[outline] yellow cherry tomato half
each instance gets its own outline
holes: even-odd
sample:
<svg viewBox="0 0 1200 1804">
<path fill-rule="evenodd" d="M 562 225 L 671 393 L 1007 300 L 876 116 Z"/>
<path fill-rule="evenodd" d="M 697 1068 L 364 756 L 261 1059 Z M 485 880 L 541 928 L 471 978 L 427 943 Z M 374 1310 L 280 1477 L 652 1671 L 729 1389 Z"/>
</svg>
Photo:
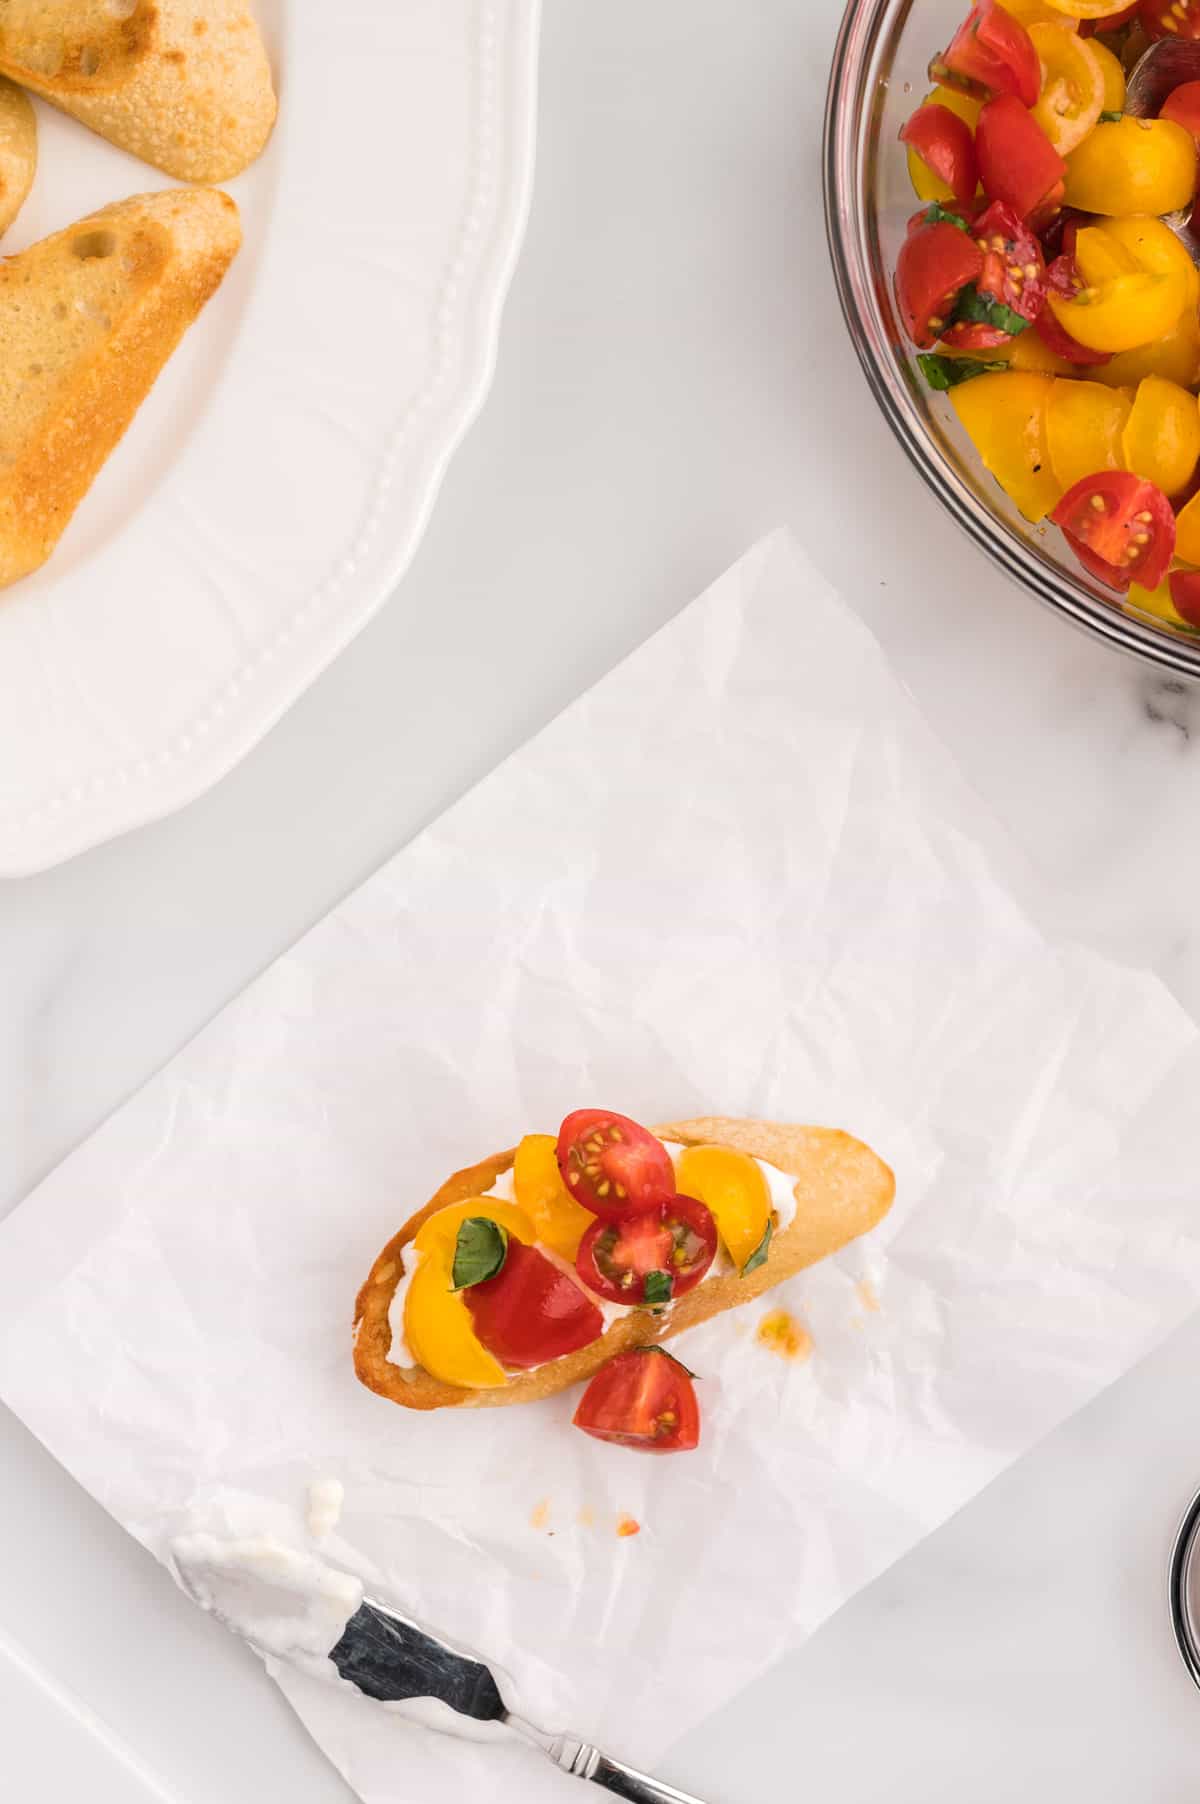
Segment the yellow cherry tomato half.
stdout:
<svg viewBox="0 0 1200 1804">
<path fill-rule="evenodd" d="M 1076 236 L 1075 255 L 1076 267 L 1085 284 L 1098 286 L 1120 275 L 1137 273 L 1140 267 L 1132 252 L 1117 235 L 1106 229 L 1110 221 L 1103 224 L 1079 229 Z"/>
<path fill-rule="evenodd" d="M 1027 519 L 1036 522 L 1054 507 L 1062 493 L 1051 466 L 1046 425 L 1047 405 L 1054 379 L 1041 373 L 1006 371 L 981 375 L 952 389 L 950 399 L 957 415 L 985 465 Z"/>
<path fill-rule="evenodd" d="M 1103 112 L 1120 113 L 1125 108 L 1127 86 L 1124 66 L 1118 56 L 1101 40 L 1094 38 L 1089 41 L 1092 49 L 1099 62 L 1104 81 Z"/>
<path fill-rule="evenodd" d="M 449 1289 L 447 1273 L 440 1258 L 421 1259 L 405 1299 L 404 1334 L 415 1360 L 439 1381 L 467 1388 L 492 1388 L 506 1383 L 505 1370 L 478 1340 L 464 1296 Z"/>
<path fill-rule="evenodd" d="M 404 1331 L 411 1352 L 424 1369 L 443 1382 L 470 1388 L 490 1388 L 507 1382 L 505 1370 L 478 1340 L 464 1296 L 453 1290 L 453 1262 L 459 1227 L 468 1219 L 483 1217 L 494 1221 L 516 1239 L 531 1245 L 536 1238 L 533 1223 L 521 1209 L 493 1198 L 477 1197 L 441 1209 L 425 1222 L 414 1237 L 413 1252 L 420 1258 L 405 1300 Z"/>
<path fill-rule="evenodd" d="M 719 1146 L 688 1147 L 679 1158 L 676 1169 L 679 1192 L 705 1203 L 715 1219 L 720 1237 L 735 1265 L 741 1270 L 763 1241 L 771 1213 L 771 1201 L 766 1179 L 753 1158 L 732 1148 Z"/>
<path fill-rule="evenodd" d="M 1014 371 L 1039 372 L 1062 377 L 1078 377 L 1080 367 L 1052 351 L 1036 331 L 1026 330 L 1013 340 L 1010 346 L 985 352 L 986 359 L 1003 358 Z"/>
<path fill-rule="evenodd" d="M 1162 215 L 1187 206 L 1193 198 L 1197 176 L 1197 150 L 1192 134 L 1170 119 L 1142 120 L 1123 115 L 1119 121 L 1100 123 L 1067 158 L 1065 204 L 1085 211 L 1108 216 L 1135 214 Z"/>
<path fill-rule="evenodd" d="M 1120 6 L 1114 6 L 1111 0 L 1045 0 L 1054 12 L 1078 21 L 1103 19 L 1120 10 Z"/>
<path fill-rule="evenodd" d="M 1163 582 L 1154 590 L 1147 590 L 1135 582 L 1130 585 L 1127 596 L 1127 611 L 1133 615 L 1146 615 L 1163 620 L 1175 626 L 1186 624 L 1176 609 L 1172 600 L 1168 578 L 1164 578 Z"/>
<path fill-rule="evenodd" d="M 1135 388 L 1145 376 L 1156 375 L 1190 388 L 1200 381 L 1200 322 L 1194 309 L 1185 308 L 1177 323 L 1164 337 L 1114 356 L 1107 363 L 1089 368 L 1089 379 L 1109 385 Z M 1016 343 L 1036 334 L 1024 333 Z"/>
<path fill-rule="evenodd" d="M 1188 501 L 1177 515 L 1175 555 L 1181 562 L 1200 566 L 1200 493 Z"/>
<path fill-rule="evenodd" d="M 1069 31 L 1078 31 L 1078 21 L 1065 15 L 1048 0 L 1009 0 L 1004 9 L 1028 30 L 1032 25 L 1042 23 L 1054 23 Z"/>
<path fill-rule="evenodd" d="M 907 161 L 909 177 L 915 193 L 920 200 L 927 202 L 947 202 L 955 198 L 950 187 L 936 175 L 912 148 L 907 148 Z M 973 132 L 982 106 L 982 101 L 956 89 L 939 85 L 932 90 L 921 104 L 935 103 L 943 106 L 965 121 Z"/>
<path fill-rule="evenodd" d="M 1181 274 L 1185 280 L 1188 304 L 1194 311 L 1200 302 L 1200 273 L 1184 245 L 1162 220 L 1145 214 L 1106 219 L 1100 227 L 1088 228 L 1088 236 L 1097 231 L 1111 244 L 1115 243 L 1132 258 L 1137 268 L 1152 272 Z"/>
<path fill-rule="evenodd" d="M 512 1204 L 493 1198 L 481 1196 L 448 1206 L 438 1211 L 423 1224 L 414 1237 L 413 1245 L 422 1255 L 437 1254 L 448 1260 L 451 1267 L 459 1228 L 465 1220 L 482 1217 L 494 1221 L 516 1238 L 527 1244 L 533 1244 L 537 1238 L 533 1223 L 524 1211 Z"/>
<path fill-rule="evenodd" d="M 1186 305 L 1187 285 L 1184 276 L 1177 274 L 1139 272 L 1115 276 L 1098 285 L 1085 288 L 1072 301 L 1051 293 L 1047 300 L 1060 324 L 1081 344 L 1093 350 L 1112 353 L 1129 350 L 1166 334 L 1176 325 Z"/>
<path fill-rule="evenodd" d="M 1169 497 L 1178 495 L 1189 485 L 1200 457 L 1200 413 L 1195 396 L 1176 384 L 1151 375 L 1140 383 L 1122 436 L 1124 467 L 1158 486 Z"/>
<path fill-rule="evenodd" d="M 1041 90 L 1031 114 L 1056 150 L 1064 156 L 1075 149 L 1095 126 L 1104 107 L 1105 73 L 1092 43 L 1075 35 L 1060 24 L 1034 24 L 1027 28 L 1041 63 Z"/>
<path fill-rule="evenodd" d="M 1132 408 L 1132 396 L 1126 391 L 1111 388 L 1086 380 L 1057 379 L 1053 383 L 1047 403 L 1047 438 L 1053 472 L 1064 493 L 1087 475 L 1103 470 L 1123 469 L 1122 436 Z M 1195 412 L 1200 425 L 1200 410 Z"/>
<path fill-rule="evenodd" d="M 562 1180 L 556 1157 L 557 1139 L 552 1135 L 533 1134 L 523 1137 L 516 1151 L 513 1174 L 516 1202 L 534 1224 L 537 1239 L 573 1263 L 583 1235 L 597 1218 L 569 1195 Z"/>
</svg>

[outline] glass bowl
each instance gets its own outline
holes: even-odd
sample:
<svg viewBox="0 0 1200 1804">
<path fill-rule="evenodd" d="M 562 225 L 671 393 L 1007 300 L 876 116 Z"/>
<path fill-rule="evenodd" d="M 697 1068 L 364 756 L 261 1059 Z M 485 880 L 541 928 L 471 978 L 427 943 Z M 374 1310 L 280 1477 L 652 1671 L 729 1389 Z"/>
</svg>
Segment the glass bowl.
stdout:
<svg viewBox="0 0 1200 1804">
<path fill-rule="evenodd" d="M 895 435 L 927 485 L 980 548 L 1033 595 L 1094 635 L 1134 655 L 1190 677 L 1200 678 L 1200 635 L 1140 610 L 1094 580 L 1078 564 L 1055 526 L 1027 523 L 983 467 L 959 425 L 947 397 L 927 389 L 894 309 L 892 275 L 908 219 L 920 204 L 911 189 L 898 131 L 930 86 L 926 72 L 929 58 L 946 45 L 966 11 L 966 0 L 850 0 L 836 44 L 827 100 L 823 170 L 827 230 L 837 286 L 849 331 L 870 386 Z"/>
</svg>

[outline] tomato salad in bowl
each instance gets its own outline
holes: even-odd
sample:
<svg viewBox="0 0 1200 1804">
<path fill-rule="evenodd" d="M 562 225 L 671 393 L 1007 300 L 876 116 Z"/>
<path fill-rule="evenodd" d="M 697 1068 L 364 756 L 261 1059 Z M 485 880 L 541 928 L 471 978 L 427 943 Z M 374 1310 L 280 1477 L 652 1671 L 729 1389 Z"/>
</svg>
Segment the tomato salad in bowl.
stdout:
<svg viewBox="0 0 1200 1804">
<path fill-rule="evenodd" d="M 1053 521 L 1087 573 L 1137 607 L 1183 630 L 1200 627 L 1200 271 L 1166 219 L 1191 208 L 1196 198 L 1200 81 L 1171 92 L 1155 119 L 1125 113 L 1126 71 L 1157 36 L 1200 35 L 1200 0 L 1145 0 L 1114 13 L 1106 0 L 977 0 L 943 50 L 932 47 L 929 90 L 900 131 L 916 204 L 893 272 L 897 310 L 929 387 L 946 395 L 983 465 L 1029 522 Z"/>
<path fill-rule="evenodd" d="M 691 1372 L 662 1342 L 746 1302 L 866 1232 L 887 1213 L 895 1191 L 891 1173 L 868 1146 L 839 1131 L 729 1118 L 689 1120 L 651 1131 L 622 1114 L 587 1107 L 568 1114 L 556 1135 L 529 1133 L 517 1147 L 455 1173 L 383 1248 L 358 1296 L 354 1338 L 355 1373 L 371 1390 L 408 1409 L 493 1407 L 542 1399 L 585 1382 L 573 1423 L 594 1438 L 655 1453 L 692 1450 L 700 1440 L 700 1411 Z"/>
</svg>

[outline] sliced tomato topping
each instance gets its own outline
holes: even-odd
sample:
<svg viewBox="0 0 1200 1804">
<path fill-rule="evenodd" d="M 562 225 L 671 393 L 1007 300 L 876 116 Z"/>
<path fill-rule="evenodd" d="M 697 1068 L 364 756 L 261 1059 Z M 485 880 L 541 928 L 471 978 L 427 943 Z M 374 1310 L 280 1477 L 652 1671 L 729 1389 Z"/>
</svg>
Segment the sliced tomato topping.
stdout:
<svg viewBox="0 0 1200 1804">
<path fill-rule="evenodd" d="M 1169 582 L 1171 598 L 1176 610 L 1185 621 L 1192 625 L 1200 626 L 1200 570 L 1191 569 L 1171 571 Z"/>
<path fill-rule="evenodd" d="M 927 348 L 942 334 L 960 290 L 982 273 L 983 255 L 972 236 L 955 225 L 941 222 L 920 227 L 908 236 L 898 255 L 895 283 L 897 303 L 906 332 L 919 347 Z"/>
<path fill-rule="evenodd" d="M 710 1268 L 717 1249 L 718 1235 L 714 1218 L 706 1206 L 694 1198 L 678 1195 L 614 1218 L 598 1220 L 583 1236 L 576 1258 L 576 1271 L 587 1288 L 608 1300 L 631 1304 L 662 1304 L 696 1286 Z"/>
<path fill-rule="evenodd" d="M 978 292 L 991 295 L 1030 322 L 1035 321 L 1044 309 L 1046 294 L 1046 269 L 1038 239 L 1006 204 L 994 201 L 979 217 L 972 229 L 984 257 L 983 270 L 977 282 Z"/>
<path fill-rule="evenodd" d="M 602 1313 L 575 1281 L 536 1249 L 510 1237 L 503 1267 L 496 1275 L 463 1291 L 477 1337 L 494 1358 L 507 1366 L 524 1370 L 568 1354 L 597 1340 L 605 1330 Z"/>
<path fill-rule="evenodd" d="M 976 131 L 976 145 L 981 183 L 990 200 L 1006 203 L 1021 220 L 1031 219 L 1042 203 L 1053 204 L 1052 192 L 1065 176 L 1066 164 L 1021 101 L 1011 94 L 1004 94 L 983 105 Z"/>
<path fill-rule="evenodd" d="M 1032 107 L 1038 99 L 1041 77 L 1038 54 L 1026 28 L 993 0 L 978 0 L 942 57 L 933 59 L 929 68 L 931 80 L 982 95 L 1014 94 L 1025 107 Z"/>
<path fill-rule="evenodd" d="M 628 1118 L 610 1111 L 577 1109 L 562 1122 L 555 1152 L 563 1180 L 571 1198 L 599 1216 L 612 1216 L 628 1211 L 631 1207 L 672 1195 L 675 1189 L 674 1169 L 667 1151 L 654 1135 Z"/>
<path fill-rule="evenodd" d="M 958 321 L 941 335 L 944 343 L 958 351 L 986 351 L 1011 342 L 1013 334 L 983 323 Z"/>
<path fill-rule="evenodd" d="M 1167 572 L 1175 546 L 1175 518 L 1167 497 L 1155 485 L 1126 471 L 1104 471 L 1082 478 L 1062 498 L 1051 515 L 1085 568 L 1111 587 L 1124 591 L 1134 579 L 1148 590 L 1157 587 Z"/>
<path fill-rule="evenodd" d="M 1036 318 L 1035 327 L 1040 337 L 1050 350 L 1068 361 L 1081 366 L 1103 365 L 1111 360 L 1111 353 L 1096 351 L 1082 345 L 1060 324 L 1052 308 L 1046 306 Z M 1073 255 L 1062 254 L 1047 269 L 1047 290 L 1072 300 L 1084 285 L 1075 265 Z"/>
<path fill-rule="evenodd" d="M 901 131 L 900 137 L 949 188 L 960 202 L 969 203 L 973 200 L 978 183 L 978 172 L 973 133 L 965 121 L 945 106 L 932 101 L 919 107 Z"/>
<path fill-rule="evenodd" d="M 1141 20 L 1150 36 L 1154 38 L 1171 35 L 1187 38 L 1200 38 L 1200 0 L 1141 0 Z"/>
<path fill-rule="evenodd" d="M 596 1439 L 656 1454 L 696 1449 L 700 1436 L 700 1413 L 692 1376 L 681 1363 L 657 1346 L 623 1352 L 599 1370 L 586 1389 L 574 1416 L 574 1424 Z"/>
<path fill-rule="evenodd" d="M 1161 107 L 1159 114 L 1161 118 L 1173 120 L 1182 126 L 1200 141 L 1200 81 L 1190 81 L 1182 84 L 1173 90 Z"/>
</svg>

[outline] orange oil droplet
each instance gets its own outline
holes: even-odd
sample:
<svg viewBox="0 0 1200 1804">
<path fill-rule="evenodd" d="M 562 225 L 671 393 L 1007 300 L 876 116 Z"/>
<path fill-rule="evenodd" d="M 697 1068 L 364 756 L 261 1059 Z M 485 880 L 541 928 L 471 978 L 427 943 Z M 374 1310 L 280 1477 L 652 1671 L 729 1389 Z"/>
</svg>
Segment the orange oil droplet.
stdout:
<svg viewBox="0 0 1200 1804">
<path fill-rule="evenodd" d="M 857 1293 L 860 1303 L 864 1310 L 870 1313 L 879 1313 L 881 1309 L 880 1299 L 873 1284 L 868 1279 L 862 1279 L 856 1287 Z"/>
<path fill-rule="evenodd" d="M 788 1360 L 807 1360 L 814 1350 L 812 1338 L 799 1320 L 783 1308 L 767 1313 L 759 1323 L 756 1339 L 770 1351 Z"/>
<path fill-rule="evenodd" d="M 533 1509 L 529 1518 L 529 1524 L 533 1529 L 538 1530 L 544 1529 L 549 1521 L 550 1513 L 550 1507 L 548 1499 L 543 1499 Z"/>
<path fill-rule="evenodd" d="M 579 1525 L 586 1528 L 591 1528 L 594 1524 L 594 1511 L 590 1506 L 586 1506 L 580 1509 L 578 1516 L 578 1521 Z"/>
<path fill-rule="evenodd" d="M 627 1515 L 619 1517 L 616 1532 L 619 1538 L 627 1538 L 639 1534 L 641 1526 L 637 1520 Z"/>
</svg>

